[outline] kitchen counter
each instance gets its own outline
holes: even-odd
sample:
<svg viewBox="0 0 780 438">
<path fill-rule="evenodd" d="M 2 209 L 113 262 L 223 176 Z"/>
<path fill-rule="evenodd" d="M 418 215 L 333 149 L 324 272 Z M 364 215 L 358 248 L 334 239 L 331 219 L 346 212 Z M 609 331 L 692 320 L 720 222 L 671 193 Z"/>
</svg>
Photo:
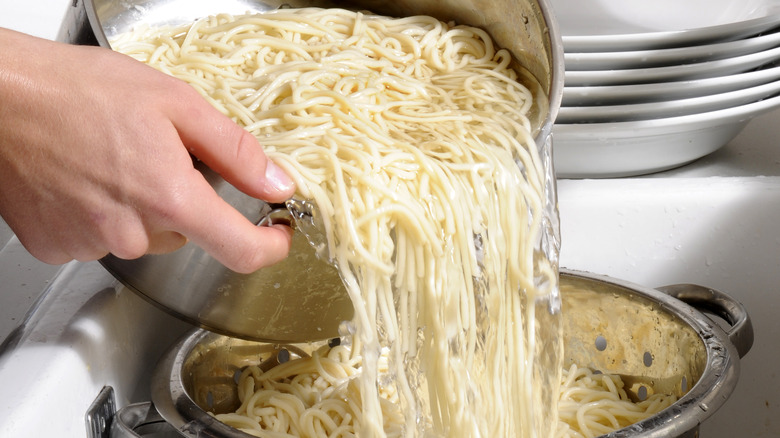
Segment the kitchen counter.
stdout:
<svg viewBox="0 0 780 438">
<path fill-rule="evenodd" d="M 647 176 L 617 179 L 562 180 L 558 182 L 562 240 L 561 265 L 567 268 L 585 270 L 653 287 L 676 283 L 696 283 L 724 291 L 744 303 L 753 321 L 756 338 L 752 349 L 742 361 L 741 377 L 735 392 L 722 409 L 702 426 L 701 437 L 714 438 L 780 436 L 780 381 L 775 370 L 779 359 L 780 321 L 777 315 L 780 304 L 780 151 L 780 110 L 757 117 L 726 147 L 685 167 Z M 67 302 L 58 297 L 57 287 L 44 294 L 61 268 L 46 265 L 33 259 L 4 225 L 0 227 L 0 258 L 0 339 L 6 338 L 21 322 L 30 307 L 59 312 L 58 321 L 72 321 L 87 306 L 126 306 L 151 321 L 143 333 L 144 339 L 156 339 L 152 332 L 167 324 L 175 334 L 187 329 L 149 305 L 120 293 L 102 293 L 116 286 L 96 263 L 65 265 L 63 276 L 83 275 L 89 287 L 102 292 L 92 297 L 79 295 Z M 0 0 L 0 25 L 52 39 L 56 37 L 59 20 L 70 2 L 63 0 L 37 0 L 24 2 Z M 73 409 L 57 423 L 58 436 L 84 436 L 83 413 L 103 383 L 123 380 L 110 372 L 112 357 L 127 363 L 128 352 L 116 352 L 113 346 L 104 361 L 82 361 L 89 364 L 74 371 L 73 381 L 89 388 L 81 391 Z M 101 333 L 101 337 L 90 337 L 90 349 L 72 333 L 64 345 L 60 337 L 43 338 L 50 348 L 61 344 L 83 357 L 96 348 L 113 345 L 110 336 L 121 332 L 116 328 L 99 331 L 84 322 L 80 327 L 84 333 Z M 30 430 L 18 425 L 28 419 L 14 406 L 0 403 L 0 431 L 46 431 L 46 425 L 29 424 Z M 119 393 L 119 404 L 142 400 L 147 394 L 141 389 Z M 27 365 L 0 360 L 0 385 L 4 383 L 3 370 L 24 369 Z M 165 347 L 158 341 L 150 351 L 133 351 L 147 360 Z M 42 382 L 55 382 L 56 372 L 42 365 Z M 67 395 L 49 395 L 59 407 L 70 402 Z M 40 309 L 29 316 L 37 321 L 48 321 Z M 145 365 L 133 362 L 120 367 L 143 369 Z M 19 354 L 20 361 L 40 356 Z M 67 356 L 57 348 L 54 357 Z M 37 342 L 29 337 L 17 342 Z M 111 320 L 109 326 L 123 323 Z M 62 363 L 71 363 L 68 355 Z M 44 436 L 27 432 L 26 436 Z"/>
</svg>

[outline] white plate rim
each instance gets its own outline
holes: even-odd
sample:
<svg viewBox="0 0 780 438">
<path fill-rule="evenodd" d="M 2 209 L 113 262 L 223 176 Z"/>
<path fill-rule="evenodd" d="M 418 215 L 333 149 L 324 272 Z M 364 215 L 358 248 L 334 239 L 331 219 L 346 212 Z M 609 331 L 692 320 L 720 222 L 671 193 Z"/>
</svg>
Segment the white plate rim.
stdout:
<svg viewBox="0 0 780 438">
<path fill-rule="evenodd" d="M 559 110 L 556 123 L 564 124 L 581 123 L 598 123 L 637 120 L 646 120 L 673 116 L 676 117 L 704 112 L 709 112 L 741 106 L 780 94 L 780 81 L 774 81 L 760 85 L 727 92 L 684 99 L 676 99 L 659 102 L 616 105 L 588 106 L 562 106 Z M 671 116 L 670 112 L 680 113 Z"/>
<path fill-rule="evenodd" d="M 638 67 L 655 67 L 703 62 L 707 60 L 717 60 L 765 51 L 780 45 L 780 31 L 777 31 L 744 39 L 710 44 L 662 49 L 603 52 L 564 52 L 564 61 L 567 69 L 576 70 L 590 70 L 625 69 L 632 65 Z"/>
<path fill-rule="evenodd" d="M 726 109 L 683 116 L 635 121 L 604 123 L 576 124 L 554 124 L 554 138 L 587 138 L 604 139 L 625 137 L 627 132 L 630 132 L 632 137 L 650 137 L 662 134 L 690 131 L 727 123 L 733 123 L 750 119 L 760 114 L 780 106 L 780 95 L 760 101 Z"/>
<path fill-rule="evenodd" d="M 661 83 L 597 86 L 576 86 L 564 87 L 562 105 L 583 106 L 603 105 L 639 101 L 651 102 L 662 101 L 670 98 L 687 98 L 731 91 L 740 89 L 744 86 L 756 86 L 776 80 L 780 80 L 780 66 L 720 77 L 696 79 Z"/>
<path fill-rule="evenodd" d="M 613 51 L 644 50 L 679 47 L 709 43 L 717 41 L 728 41 L 756 35 L 769 29 L 780 26 L 780 14 L 772 14 L 765 16 L 734 23 L 684 30 L 605 35 L 561 35 L 565 51 L 576 52 Z"/>
<path fill-rule="evenodd" d="M 780 60 L 780 46 L 775 48 L 732 58 L 675 66 L 655 67 L 618 70 L 608 70 L 564 71 L 564 86 L 588 86 L 649 83 L 730 75 L 746 71 L 776 61 Z"/>
</svg>

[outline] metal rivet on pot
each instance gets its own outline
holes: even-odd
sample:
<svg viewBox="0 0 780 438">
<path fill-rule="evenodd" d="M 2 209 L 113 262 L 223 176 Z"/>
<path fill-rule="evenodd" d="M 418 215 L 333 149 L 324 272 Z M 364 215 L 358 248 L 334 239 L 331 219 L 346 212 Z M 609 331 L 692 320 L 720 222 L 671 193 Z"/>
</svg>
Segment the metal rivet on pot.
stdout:
<svg viewBox="0 0 780 438">
<path fill-rule="evenodd" d="M 277 362 L 280 364 L 288 362 L 290 359 L 290 354 L 289 350 L 285 349 L 282 349 L 278 352 L 277 357 Z"/>
</svg>

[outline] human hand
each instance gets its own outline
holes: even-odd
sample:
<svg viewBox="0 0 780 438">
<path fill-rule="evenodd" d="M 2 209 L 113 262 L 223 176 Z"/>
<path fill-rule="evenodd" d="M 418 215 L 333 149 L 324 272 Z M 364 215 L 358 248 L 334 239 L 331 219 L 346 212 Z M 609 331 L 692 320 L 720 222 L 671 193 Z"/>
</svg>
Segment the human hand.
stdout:
<svg viewBox="0 0 780 438">
<path fill-rule="evenodd" d="M 0 213 L 30 254 L 47 263 L 58 264 L 74 259 L 83 261 L 99 259 L 109 253 L 128 259 L 175 250 L 190 239 L 233 271 L 247 273 L 282 260 L 289 251 L 292 231 L 287 226 L 257 227 L 219 197 L 193 165 L 191 153 L 244 193 L 275 203 L 288 199 L 295 192 L 294 182 L 266 157 L 256 139 L 206 102 L 192 87 L 130 58 L 107 49 L 62 44 L 0 29 L 0 132 Z"/>
</svg>

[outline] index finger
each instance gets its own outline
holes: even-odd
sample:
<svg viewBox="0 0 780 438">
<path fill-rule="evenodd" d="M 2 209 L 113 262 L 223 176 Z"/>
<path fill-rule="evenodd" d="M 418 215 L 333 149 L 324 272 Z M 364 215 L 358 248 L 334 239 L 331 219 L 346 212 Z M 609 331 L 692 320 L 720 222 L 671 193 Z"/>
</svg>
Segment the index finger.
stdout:
<svg viewBox="0 0 780 438">
<path fill-rule="evenodd" d="M 281 169 L 268 159 L 262 147 L 255 137 L 213 107 L 194 90 L 190 90 L 186 99 L 191 99 L 195 101 L 186 106 L 184 111 L 178 110 L 169 115 L 183 143 L 190 152 L 240 190 L 250 195 L 272 202 L 280 202 L 290 198 L 296 189 L 294 183 Z"/>
</svg>

